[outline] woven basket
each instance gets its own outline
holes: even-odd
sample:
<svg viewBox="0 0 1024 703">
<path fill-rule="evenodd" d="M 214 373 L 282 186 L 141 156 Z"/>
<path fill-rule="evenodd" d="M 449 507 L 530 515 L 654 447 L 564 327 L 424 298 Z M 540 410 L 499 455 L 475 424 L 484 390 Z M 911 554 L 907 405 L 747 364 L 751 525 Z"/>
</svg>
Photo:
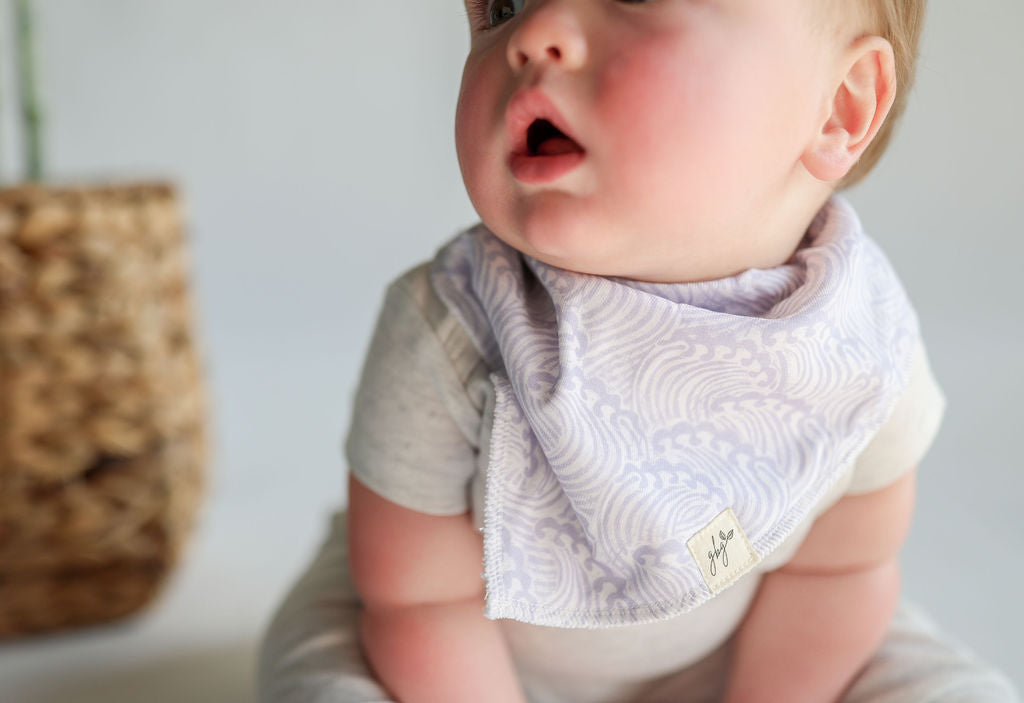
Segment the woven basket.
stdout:
<svg viewBox="0 0 1024 703">
<path fill-rule="evenodd" d="M 47 188 L 35 186 L 0 189 L 0 637 L 100 623 L 132 614 L 153 599 L 180 555 L 198 508 L 207 458 L 203 385 L 195 346 L 181 206 L 172 185 L 142 184 L 128 186 Z"/>
</svg>

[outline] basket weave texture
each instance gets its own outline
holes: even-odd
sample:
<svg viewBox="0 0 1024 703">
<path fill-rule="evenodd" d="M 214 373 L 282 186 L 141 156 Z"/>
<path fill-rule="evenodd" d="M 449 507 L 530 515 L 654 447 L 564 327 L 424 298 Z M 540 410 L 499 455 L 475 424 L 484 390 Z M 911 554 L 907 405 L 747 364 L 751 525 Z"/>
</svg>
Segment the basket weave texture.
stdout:
<svg viewBox="0 0 1024 703">
<path fill-rule="evenodd" d="M 164 184 L 52 188 L 29 186 L 0 190 L 0 637 L 100 623 L 134 613 L 152 600 L 179 558 L 199 508 L 207 459 L 204 388 L 196 349 L 182 212 L 174 187 Z"/>
</svg>

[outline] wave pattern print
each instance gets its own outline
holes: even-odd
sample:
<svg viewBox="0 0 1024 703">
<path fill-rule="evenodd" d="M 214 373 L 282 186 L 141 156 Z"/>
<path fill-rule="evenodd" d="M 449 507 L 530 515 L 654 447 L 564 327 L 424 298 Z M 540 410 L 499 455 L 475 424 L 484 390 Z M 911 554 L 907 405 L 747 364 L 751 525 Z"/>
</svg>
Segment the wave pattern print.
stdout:
<svg viewBox="0 0 1024 703">
<path fill-rule="evenodd" d="M 750 269 L 732 277 L 695 283 L 663 284 L 586 275 L 554 268 L 510 248 L 481 225 L 460 234 L 439 251 L 431 272 L 434 288 L 467 331 L 491 369 L 496 398 L 485 486 L 485 544 L 486 614 L 545 626 L 597 628 L 664 620 L 692 609 L 713 597 L 685 543 L 725 508 L 732 508 L 759 558 L 766 557 L 792 532 L 887 419 L 907 383 L 912 352 L 919 333 L 916 314 L 887 258 L 865 233 L 849 203 L 834 195 L 814 220 L 790 262 L 771 269 Z"/>
</svg>

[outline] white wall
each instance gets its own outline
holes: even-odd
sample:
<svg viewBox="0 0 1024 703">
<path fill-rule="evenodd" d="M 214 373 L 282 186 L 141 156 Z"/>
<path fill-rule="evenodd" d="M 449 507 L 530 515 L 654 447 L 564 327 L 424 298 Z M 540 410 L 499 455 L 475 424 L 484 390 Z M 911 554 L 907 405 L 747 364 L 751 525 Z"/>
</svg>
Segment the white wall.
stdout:
<svg viewBox="0 0 1024 703">
<path fill-rule="evenodd" d="M 217 461 L 192 563 L 217 565 L 218 579 L 232 580 L 233 608 L 210 609 L 200 586 L 182 586 L 170 597 L 186 620 L 199 611 L 213 635 L 254 634 L 319 539 L 326 511 L 343 500 L 340 444 L 355 379 L 384 284 L 405 268 L 431 255 L 439 243 L 475 220 L 454 160 L 452 123 L 462 59 L 468 43 L 458 0 L 407 2 L 223 0 L 93 0 L 86 2 L 39 2 L 40 68 L 48 122 L 48 160 L 56 180 L 167 178 L 179 183 L 187 201 L 207 367 L 216 411 Z M 1020 608 L 1024 530 L 1019 512 L 1024 476 L 1018 445 L 1022 421 L 1024 318 L 1018 308 L 1024 217 L 1018 207 L 1024 147 L 1021 128 L 1024 6 L 1019 0 L 932 1 L 915 93 L 894 145 L 868 182 L 850 194 L 871 234 L 886 248 L 918 309 L 936 373 L 950 405 L 940 437 L 921 468 L 917 518 L 905 554 L 905 590 L 953 633 L 1024 682 L 1024 608 Z M 14 168 L 14 125 L 7 114 L 3 156 L 7 175 Z M 203 578 L 188 564 L 181 583 Z M 176 638 L 202 637 L 180 625 Z M 7 74 L 2 93 L 8 103 L 12 87 Z"/>
<path fill-rule="evenodd" d="M 1014 28 L 1024 22 L 1024 3 L 1016 0 L 931 1 L 915 89 L 896 140 L 875 174 L 851 195 L 872 233 L 888 252 L 918 309 L 934 370 L 950 402 L 943 427 L 920 472 L 917 514 L 905 555 L 905 591 L 929 607 L 944 626 L 1011 673 L 1019 685 L 1024 684 L 1024 612 L 1018 596 L 1024 583 L 1024 523 L 1020 509 L 1024 483 L 1024 461 L 1017 443 L 1024 418 L 1020 399 L 1024 393 L 1024 314 L 1020 307 L 1021 264 L 1024 259 L 1024 218 L 1019 205 L 1024 186 L 1019 164 L 1024 160 L 1024 139 L 1020 127 L 1024 104 L 1019 86 L 1024 85 L 1024 48 Z"/>
</svg>

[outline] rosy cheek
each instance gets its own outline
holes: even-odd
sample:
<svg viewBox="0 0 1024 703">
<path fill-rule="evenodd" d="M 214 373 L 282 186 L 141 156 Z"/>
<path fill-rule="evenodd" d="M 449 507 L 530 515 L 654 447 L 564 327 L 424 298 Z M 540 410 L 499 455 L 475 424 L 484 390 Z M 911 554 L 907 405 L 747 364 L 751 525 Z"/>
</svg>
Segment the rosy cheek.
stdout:
<svg viewBox="0 0 1024 703">
<path fill-rule="evenodd" d="M 467 66 L 467 72 L 464 77 L 456 109 L 455 122 L 455 137 L 457 154 L 461 169 L 468 186 L 472 187 L 476 174 L 480 172 L 484 149 L 484 135 L 483 126 L 485 122 L 484 115 L 488 113 L 486 109 L 487 96 L 486 91 L 481 88 L 478 72 Z"/>
<path fill-rule="evenodd" d="M 474 122 L 472 117 L 478 110 L 478 91 L 472 75 L 467 72 L 464 76 L 456 107 L 455 120 L 455 129 L 456 149 L 461 163 L 467 156 L 469 148 L 475 141 L 473 132 Z"/>
<path fill-rule="evenodd" d="M 609 157 L 622 162 L 617 165 L 627 172 L 635 169 L 642 170 L 645 164 L 650 164 L 657 154 L 664 152 L 667 141 L 678 133 L 680 116 L 695 113 L 687 108 L 693 86 L 687 84 L 687 76 L 676 68 L 682 58 L 675 55 L 669 46 L 655 38 L 632 46 L 609 60 L 597 93 L 602 129 L 606 131 Z"/>
<path fill-rule="evenodd" d="M 498 204 L 493 194 L 498 191 L 503 167 L 503 117 L 501 111 L 503 83 L 500 63 L 494 63 L 498 57 L 492 52 L 481 57 L 470 57 L 465 67 L 455 114 L 455 138 L 458 161 L 467 193 L 477 210 L 484 218 L 496 216 L 495 209 Z"/>
</svg>

